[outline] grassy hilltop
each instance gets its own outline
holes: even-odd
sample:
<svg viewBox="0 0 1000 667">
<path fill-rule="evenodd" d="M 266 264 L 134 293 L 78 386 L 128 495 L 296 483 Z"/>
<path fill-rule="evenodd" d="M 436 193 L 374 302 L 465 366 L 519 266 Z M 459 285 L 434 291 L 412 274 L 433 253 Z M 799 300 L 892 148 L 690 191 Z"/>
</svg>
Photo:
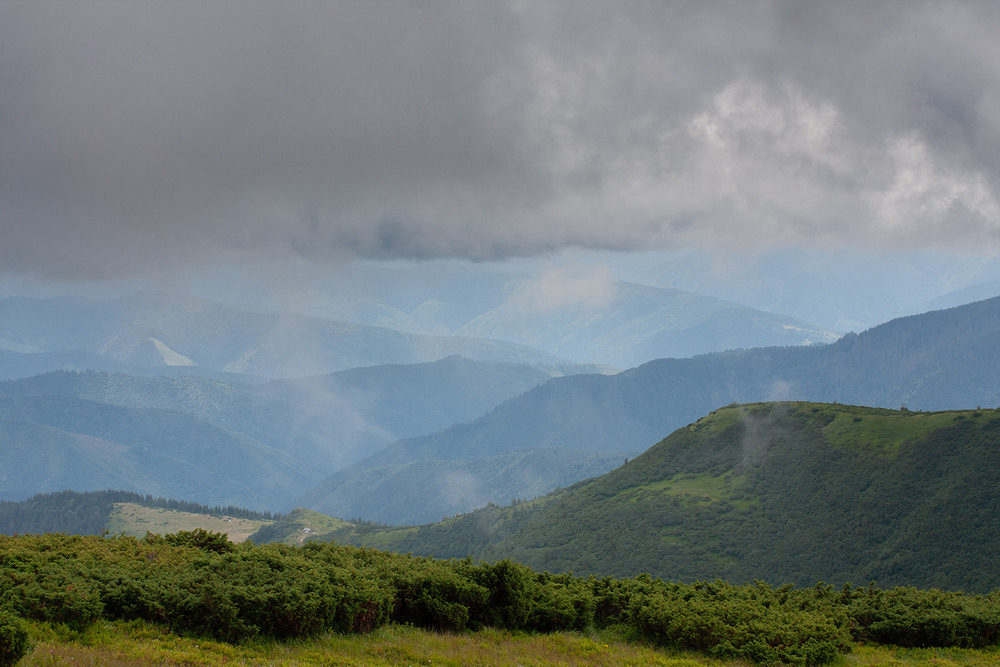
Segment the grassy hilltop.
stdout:
<svg viewBox="0 0 1000 667">
<path fill-rule="evenodd" d="M 347 526 L 328 534 L 327 539 L 440 557 L 508 557 L 543 570 L 632 577 L 645 571 L 671 580 L 720 579 L 740 581 L 764 580 L 810 586 L 814 581 L 901 584 L 985 592 L 1000 587 L 996 547 L 1000 542 L 1000 525 L 994 520 L 1000 510 L 1000 411 L 981 409 L 929 413 L 816 403 L 764 403 L 724 407 L 677 431 L 619 469 L 533 501 L 486 508 L 441 522 L 417 527 Z"/>
</svg>

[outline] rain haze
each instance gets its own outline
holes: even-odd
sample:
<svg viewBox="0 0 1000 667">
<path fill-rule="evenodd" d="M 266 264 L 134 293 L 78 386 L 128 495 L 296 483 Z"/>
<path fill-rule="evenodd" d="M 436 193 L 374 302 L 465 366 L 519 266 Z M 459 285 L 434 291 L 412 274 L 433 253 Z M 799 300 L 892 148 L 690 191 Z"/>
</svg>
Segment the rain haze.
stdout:
<svg viewBox="0 0 1000 667">
<path fill-rule="evenodd" d="M 564 249 L 627 252 L 701 247 L 724 256 L 778 247 L 994 254 L 1000 239 L 1000 5 L 988 2 L 489 2 L 37 2 L 14 0 L 0 4 L 0 265 L 8 280 L 98 281 L 205 270 L 229 264 L 338 266 L 356 260 L 491 261 L 550 256 Z"/>
</svg>

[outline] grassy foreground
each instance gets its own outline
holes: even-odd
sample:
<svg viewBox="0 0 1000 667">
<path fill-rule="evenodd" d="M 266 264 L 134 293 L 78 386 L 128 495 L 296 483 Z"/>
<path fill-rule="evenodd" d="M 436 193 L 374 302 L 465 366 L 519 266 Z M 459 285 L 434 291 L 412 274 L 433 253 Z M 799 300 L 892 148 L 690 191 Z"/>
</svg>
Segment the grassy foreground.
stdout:
<svg viewBox="0 0 1000 667">
<path fill-rule="evenodd" d="M 96 623 L 80 633 L 49 623 L 31 622 L 27 625 L 35 643 L 33 651 L 17 664 L 21 667 L 76 665 L 81 666 L 139 667 L 153 665 L 241 665 L 294 667 L 301 665 L 370 665 L 374 667 L 408 665 L 508 667 L 577 666 L 743 667 L 749 663 L 715 660 L 698 654 L 679 654 L 622 640 L 611 632 L 535 634 L 488 630 L 458 633 L 440 633 L 391 624 L 366 635 L 328 634 L 314 638 L 282 642 L 267 640 L 238 645 L 176 634 L 161 626 L 140 621 Z M 878 667 L 990 667 L 1000 664 L 1000 649 L 983 650 L 942 648 L 925 649 L 856 645 L 851 653 L 838 659 L 832 665 Z"/>
</svg>

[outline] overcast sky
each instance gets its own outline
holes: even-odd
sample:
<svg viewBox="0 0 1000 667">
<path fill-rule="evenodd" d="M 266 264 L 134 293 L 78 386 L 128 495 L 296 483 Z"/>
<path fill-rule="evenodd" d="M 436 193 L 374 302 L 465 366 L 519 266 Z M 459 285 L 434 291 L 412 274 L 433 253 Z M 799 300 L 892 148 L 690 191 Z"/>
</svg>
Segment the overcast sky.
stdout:
<svg viewBox="0 0 1000 667">
<path fill-rule="evenodd" d="M 487 260 L 544 253 L 564 247 L 623 249 L 700 245 L 745 248 L 779 245 L 937 248 L 996 252 L 1000 240 L 1000 2 L 583 2 L 459 2 L 366 0 L 338 2 L 3 0 L 0 11 L 0 271 L 61 279 L 123 277 L 154 268 L 262 258 L 300 258 L 331 264 L 352 257 Z"/>
</svg>

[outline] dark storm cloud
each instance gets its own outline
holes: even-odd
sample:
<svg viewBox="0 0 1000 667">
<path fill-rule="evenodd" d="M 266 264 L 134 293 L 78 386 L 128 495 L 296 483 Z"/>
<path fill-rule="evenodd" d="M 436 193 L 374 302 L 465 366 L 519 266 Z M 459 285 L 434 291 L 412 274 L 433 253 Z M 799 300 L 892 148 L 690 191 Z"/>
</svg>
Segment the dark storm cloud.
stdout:
<svg viewBox="0 0 1000 667">
<path fill-rule="evenodd" d="M 619 249 L 690 244 L 859 243 L 870 245 L 962 244 L 995 249 L 1000 221 L 1000 46 L 1000 6 L 994 3 L 514 2 L 41 2 L 13 0 L 0 6 L 0 264 L 4 270 L 62 277 L 113 276 L 176 263 L 293 255 L 325 260 L 354 256 L 487 259 L 539 253 L 569 245 Z"/>
</svg>

